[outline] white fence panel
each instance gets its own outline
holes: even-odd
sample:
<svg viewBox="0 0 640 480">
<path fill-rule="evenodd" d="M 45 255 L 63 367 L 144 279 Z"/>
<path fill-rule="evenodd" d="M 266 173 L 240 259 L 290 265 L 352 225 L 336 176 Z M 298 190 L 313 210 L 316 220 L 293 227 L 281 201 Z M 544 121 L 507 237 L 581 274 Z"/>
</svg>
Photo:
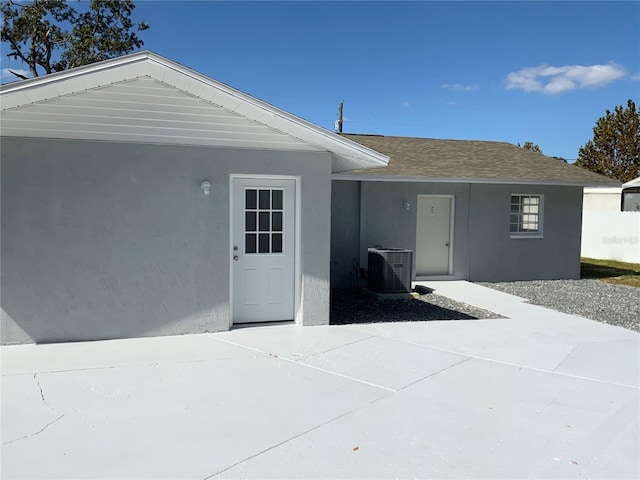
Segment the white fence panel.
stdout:
<svg viewBox="0 0 640 480">
<path fill-rule="evenodd" d="M 640 212 L 630 212 L 626 211 L 620 212 L 583 211 L 581 256 L 590 258 L 612 260 L 634 263 L 640 263 Z"/>
</svg>

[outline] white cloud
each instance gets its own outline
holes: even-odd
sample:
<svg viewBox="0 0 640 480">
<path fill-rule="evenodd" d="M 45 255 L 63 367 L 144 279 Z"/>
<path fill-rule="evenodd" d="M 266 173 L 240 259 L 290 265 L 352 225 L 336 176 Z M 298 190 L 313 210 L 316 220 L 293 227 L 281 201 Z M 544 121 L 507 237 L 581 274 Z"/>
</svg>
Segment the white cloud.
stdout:
<svg viewBox="0 0 640 480">
<path fill-rule="evenodd" d="M 457 91 L 471 91 L 476 90 L 478 89 L 478 85 L 464 85 L 459 83 L 455 83 L 453 84 L 444 84 L 443 83 L 442 88 L 449 89 Z"/>
<path fill-rule="evenodd" d="M 634 81 L 640 80 L 640 72 L 639 72 L 630 76 L 630 79 Z"/>
<path fill-rule="evenodd" d="M 508 73 L 504 86 L 509 89 L 521 89 L 525 91 L 536 91 L 548 94 L 556 94 L 580 88 L 604 86 L 625 76 L 627 72 L 620 66 L 613 63 L 606 65 L 593 65 L 589 66 L 575 65 L 570 65 L 558 67 L 543 65 L 536 67 L 527 67 L 515 72 Z"/>
<path fill-rule="evenodd" d="M 408 101 L 404 101 L 403 103 L 403 107 L 406 108 L 410 108 L 410 105 Z"/>
<path fill-rule="evenodd" d="M 10 72 L 12 71 L 27 77 L 31 77 L 30 71 L 22 69 L 16 68 L 2 68 L 0 71 L 0 79 L 4 80 L 9 79 L 19 80 L 20 78 Z"/>
</svg>

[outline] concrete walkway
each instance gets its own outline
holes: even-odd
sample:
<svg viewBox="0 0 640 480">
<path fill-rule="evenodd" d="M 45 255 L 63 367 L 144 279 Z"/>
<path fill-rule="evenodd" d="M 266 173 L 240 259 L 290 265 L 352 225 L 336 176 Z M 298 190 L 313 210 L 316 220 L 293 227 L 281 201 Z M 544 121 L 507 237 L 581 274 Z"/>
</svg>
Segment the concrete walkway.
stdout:
<svg viewBox="0 0 640 480">
<path fill-rule="evenodd" d="M 314 327 L 278 326 L 247 328 L 216 334 L 2 348 L 2 478 L 510 478 L 640 478 L 639 397 L 640 334 L 531 305 L 515 297 L 465 282 L 427 282 L 438 293 L 511 317 L 498 320 L 443 321 Z"/>
</svg>

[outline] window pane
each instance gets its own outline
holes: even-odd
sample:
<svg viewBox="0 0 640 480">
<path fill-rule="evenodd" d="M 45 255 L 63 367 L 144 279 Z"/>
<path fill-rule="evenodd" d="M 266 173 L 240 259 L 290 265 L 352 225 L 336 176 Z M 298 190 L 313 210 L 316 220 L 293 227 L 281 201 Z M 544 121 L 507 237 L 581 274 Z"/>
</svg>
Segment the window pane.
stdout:
<svg viewBox="0 0 640 480">
<path fill-rule="evenodd" d="M 510 216 L 510 233 L 538 233 L 540 229 L 539 221 L 541 213 L 541 196 L 537 195 L 511 195 Z"/>
<path fill-rule="evenodd" d="M 246 212 L 245 215 L 245 230 L 248 231 L 256 231 L 256 212 Z"/>
<path fill-rule="evenodd" d="M 282 253 L 282 234 L 273 234 L 272 237 L 272 253 Z"/>
<path fill-rule="evenodd" d="M 283 209 L 283 191 L 281 190 L 273 190 L 272 193 L 272 200 L 273 198 L 272 208 L 275 210 L 279 210 Z"/>
<path fill-rule="evenodd" d="M 259 230 L 262 231 L 269 231 L 270 229 L 270 213 L 268 212 L 261 212 L 263 211 L 259 212 Z"/>
<path fill-rule="evenodd" d="M 246 200 L 246 204 L 245 208 L 248 209 L 256 209 L 257 207 L 257 191 L 254 189 L 247 189 L 245 194 Z"/>
<path fill-rule="evenodd" d="M 259 208 L 262 209 L 270 209 L 270 190 L 260 190 L 259 193 Z"/>
<path fill-rule="evenodd" d="M 246 234 L 245 237 L 245 253 L 256 253 L 256 234 Z"/>
<path fill-rule="evenodd" d="M 258 253 L 268 253 L 270 252 L 269 247 L 269 234 L 261 234 L 263 233 L 259 234 L 259 246 Z"/>
<path fill-rule="evenodd" d="M 275 231 L 282 231 L 282 212 L 273 212 L 272 215 L 272 230 Z"/>
</svg>

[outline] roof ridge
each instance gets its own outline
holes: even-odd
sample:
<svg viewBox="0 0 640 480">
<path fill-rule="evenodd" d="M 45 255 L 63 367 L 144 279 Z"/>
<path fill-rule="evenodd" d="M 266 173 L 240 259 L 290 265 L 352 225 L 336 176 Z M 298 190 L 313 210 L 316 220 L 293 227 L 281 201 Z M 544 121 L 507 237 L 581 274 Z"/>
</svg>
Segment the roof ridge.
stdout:
<svg viewBox="0 0 640 480">
<path fill-rule="evenodd" d="M 342 132 L 338 135 L 347 136 L 376 137 L 395 139 L 418 140 L 448 141 L 455 142 L 478 142 L 485 143 L 504 144 L 516 147 L 518 146 L 507 141 L 499 140 L 468 139 L 441 138 L 431 137 L 420 137 L 408 136 L 392 135 L 376 134 L 354 133 L 350 133 Z"/>
</svg>

